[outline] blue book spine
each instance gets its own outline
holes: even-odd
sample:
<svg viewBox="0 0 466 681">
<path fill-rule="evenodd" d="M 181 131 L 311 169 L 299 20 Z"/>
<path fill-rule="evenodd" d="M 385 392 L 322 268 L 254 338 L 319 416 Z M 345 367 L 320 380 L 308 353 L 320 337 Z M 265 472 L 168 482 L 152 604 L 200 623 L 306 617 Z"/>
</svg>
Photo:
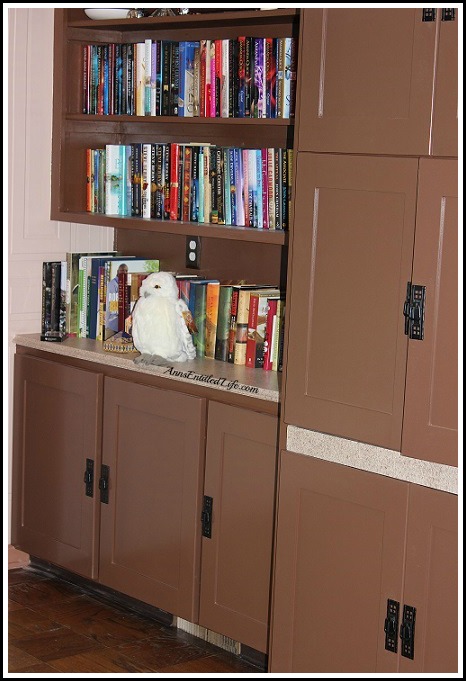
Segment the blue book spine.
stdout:
<svg viewBox="0 0 466 681">
<path fill-rule="evenodd" d="M 186 41 L 181 41 L 179 44 L 179 85 L 178 108 L 178 117 L 185 117 L 185 74 L 187 66 L 186 61 L 186 48 L 187 44 Z"/>
<path fill-rule="evenodd" d="M 158 60 L 157 58 L 156 82 L 156 115 L 161 115 L 162 111 L 162 96 L 163 90 L 162 86 L 163 64 L 163 58 L 162 41 L 157 39 L 157 52 Z"/>
<path fill-rule="evenodd" d="M 103 67 L 104 71 L 103 76 L 103 114 L 108 116 L 109 112 L 109 46 L 104 44 L 103 49 Z"/>
<path fill-rule="evenodd" d="M 224 157 L 224 185 L 225 207 L 225 225 L 232 225 L 231 202 L 230 175 L 229 153 L 228 149 L 223 149 Z"/>
</svg>

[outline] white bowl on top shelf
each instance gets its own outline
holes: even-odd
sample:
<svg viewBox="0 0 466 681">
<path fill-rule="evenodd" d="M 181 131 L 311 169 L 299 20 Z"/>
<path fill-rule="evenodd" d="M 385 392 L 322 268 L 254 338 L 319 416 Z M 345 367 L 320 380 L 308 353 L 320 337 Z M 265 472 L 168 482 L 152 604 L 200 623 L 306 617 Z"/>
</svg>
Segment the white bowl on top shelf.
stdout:
<svg viewBox="0 0 466 681">
<path fill-rule="evenodd" d="M 88 17 L 93 20 L 107 20 L 122 19 L 126 19 L 130 8 L 87 8 L 83 10 Z"/>
</svg>

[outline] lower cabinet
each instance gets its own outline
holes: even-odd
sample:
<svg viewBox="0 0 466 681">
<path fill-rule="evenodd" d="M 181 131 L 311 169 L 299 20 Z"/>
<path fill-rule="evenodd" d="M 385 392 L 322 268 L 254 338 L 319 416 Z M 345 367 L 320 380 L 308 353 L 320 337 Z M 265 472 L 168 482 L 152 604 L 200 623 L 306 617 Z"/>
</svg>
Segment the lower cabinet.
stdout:
<svg viewBox="0 0 466 681">
<path fill-rule="evenodd" d="M 457 498 L 453 495 L 305 456 L 286 452 L 281 455 L 276 553 L 275 557 L 270 671 L 274 673 L 340 673 L 457 672 Z"/>
<path fill-rule="evenodd" d="M 12 544 L 30 554 L 92 579 L 98 578 L 99 508 L 92 481 L 100 462 L 103 374 L 83 370 L 57 363 L 17 354 L 15 358 L 14 394 Z"/>
<path fill-rule="evenodd" d="M 277 419 L 271 416 L 212 402 L 209 405 L 204 497 L 208 510 L 202 541 L 202 571 L 199 622 L 204 627 L 224 634 L 262 652 L 267 652 L 271 569 L 273 538 L 277 452 Z"/>
<path fill-rule="evenodd" d="M 234 639 L 261 652 L 267 651 L 277 452 L 277 417 L 134 381 L 101 373 L 60 362 L 17 353 L 15 359 L 15 381 L 12 544 L 25 552 L 187 620 Z M 203 500 L 212 499 L 212 512 L 203 513 Z"/>
<path fill-rule="evenodd" d="M 205 399 L 111 378 L 105 378 L 102 469 L 108 480 L 101 506 L 100 558 L 99 581 L 107 586 L 191 621 L 197 621 L 200 559 L 201 502 L 204 466 Z"/>
</svg>

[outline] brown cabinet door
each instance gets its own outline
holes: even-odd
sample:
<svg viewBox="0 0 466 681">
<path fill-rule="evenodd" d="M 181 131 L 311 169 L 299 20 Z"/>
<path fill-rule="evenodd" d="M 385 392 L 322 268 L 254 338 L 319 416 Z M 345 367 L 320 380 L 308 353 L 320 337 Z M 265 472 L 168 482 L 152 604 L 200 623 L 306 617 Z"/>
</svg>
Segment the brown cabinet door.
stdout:
<svg viewBox="0 0 466 681">
<path fill-rule="evenodd" d="M 322 155 L 299 152 L 297 164 L 295 213 L 292 253 L 291 289 L 284 414 L 286 423 L 369 443 L 396 450 L 400 449 L 407 341 L 404 331 L 403 306 L 406 294 L 406 283 L 411 276 L 418 162 L 414 159 Z"/>
<path fill-rule="evenodd" d="M 226 635 L 262 652 L 267 651 L 275 488 L 277 435 L 278 422 L 275 417 L 215 403 L 210 403 L 206 457 L 205 494 L 213 499 L 212 538 L 203 537 L 201 593 L 199 623 L 207 628 Z"/>
<path fill-rule="evenodd" d="M 414 673 L 454 673 L 458 671 L 458 499 L 455 495 L 410 484 L 405 583 L 403 603 L 416 608 L 414 648 L 414 660 L 400 656 L 400 672 L 405 674 Z"/>
<path fill-rule="evenodd" d="M 98 524 L 98 493 L 96 479 L 90 486 L 92 496 L 86 495 L 85 473 L 87 460 L 92 460 L 95 472 L 100 463 L 101 412 L 102 408 L 101 395 L 102 375 L 31 357 L 16 355 L 15 360 L 13 485 L 12 545 L 34 556 L 90 578 L 97 578 Z"/>
<path fill-rule="evenodd" d="M 270 671 L 274 673 L 358 673 L 397 672 L 397 655 L 385 649 L 384 625 L 388 598 L 401 602 L 405 527 L 408 495 L 408 483 L 301 455 L 284 452 L 281 458 L 274 584 Z"/>
<path fill-rule="evenodd" d="M 99 581 L 121 592 L 191 621 L 197 621 L 199 588 L 201 500 L 204 452 L 205 400 L 181 394 L 106 377 L 105 385 L 103 447 L 103 464 L 109 467 L 108 503 L 101 503 L 101 543 Z"/>
<path fill-rule="evenodd" d="M 298 150 L 303 151 L 322 151 L 350 153 L 416 155 L 429 154 L 436 34 L 436 23 L 422 21 L 423 10 L 407 8 L 364 8 L 343 9 L 307 9 L 303 11 L 300 45 L 302 50 L 299 68 L 299 103 Z"/>
<path fill-rule="evenodd" d="M 458 215 L 458 188 L 457 161 L 438 159 L 421 159 L 420 165 L 418 212 L 416 222 L 416 241 L 412 283 L 426 286 L 425 319 L 424 340 L 410 340 L 408 346 L 407 380 L 402 443 L 402 453 L 411 457 L 456 466 L 458 465 Z"/>
<path fill-rule="evenodd" d="M 437 19 L 439 27 L 439 35 L 434 106 L 433 111 L 432 138 L 432 154 L 436 156 L 458 156 L 458 22 L 456 18 L 452 21 L 441 20 L 445 9 L 438 9 L 440 19 Z M 455 9 L 456 15 L 459 9 Z"/>
</svg>

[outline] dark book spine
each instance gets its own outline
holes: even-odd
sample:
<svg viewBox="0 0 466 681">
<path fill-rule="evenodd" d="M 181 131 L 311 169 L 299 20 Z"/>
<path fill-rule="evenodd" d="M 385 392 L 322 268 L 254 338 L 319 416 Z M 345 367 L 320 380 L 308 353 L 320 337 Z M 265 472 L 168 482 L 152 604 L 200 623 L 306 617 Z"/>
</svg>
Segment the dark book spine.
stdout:
<svg viewBox="0 0 466 681">
<path fill-rule="evenodd" d="M 275 86 L 276 70 L 274 56 L 273 38 L 266 38 L 265 41 L 265 110 L 267 118 L 275 118 L 275 96 L 274 98 Z"/>
<path fill-rule="evenodd" d="M 288 226 L 288 158 L 287 151 L 285 148 L 282 152 L 282 189 L 281 193 L 282 211 L 282 221 L 280 225 L 280 229 L 286 230 Z"/>
<path fill-rule="evenodd" d="M 46 338 L 52 329 L 51 307 L 52 301 L 52 262 L 43 262 L 42 271 L 42 300 L 41 323 L 41 340 L 46 340 Z"/>
<path fill-rule="evenodd" d="M 156 115 L 162 115 L 162 109 L 163 87 L 162 83 L 163 79 L 163 65 L 164 55 L 162 47 L 163 47 L 163 41 L 159 40 L 156 41 L 157 47 L 157 54 L 158 58 L 157 60 L 156 83 Z"/>
<path fill-rule="evenodd" d="M 183 195 L 182 190 L 183 186 L 184 166 L 184 145 L 180 144 L 178 152 L 179 156 L 177 182 L 178 191 L 177 196 L 177 201 L 176 205 L 177 217 L 176 219 L 181 220 L 182 218 L 182 210 Z"/>
<path fill-rule="evenodd" d="M 251 117 L 251 104 L 252 82 L 252 52 L 253 40 L 250 36 L 246 36 L 245 41 L 245 117 Z"/>
<path fill-rule="evenodd" d="M 238 309 L 239 289 L 233 287 L 231 298 L 230 319 L 228 339 L 228 348 L 227 361 L 230 363 L 234 363 L 234 354 L 236 335 L 237 313 Z"/>
<path fill-rule="evenodd" d="M 192 163 L 192 147 L 188 145 L 184 147 L 183 170 L 182 199 L 182 213 L 181 217 L 184 222 L 189 222 L 190 218 L 191 183 Z"/>
<path fill-rule="evenodd" d="M 134 93 L 134 45 L 131 43 L 127 43 L 127 71 L 126 86 L 127 84 L 126 93 L 127 97 L 126 98 L 127 103 L 126 106 L 126 113 L 129 115 L 134 115 L 135 111 L 134 106 L 135 102 Z"/>
<path fill-rule="evenodd" d="M 168 116 L 170 112 L 170 74 L 171 48 L 171 43 L 168 41 L 162 41 L 162 58 L 163 62 L 162 67 L 162 104 L 161 115 Z"/>
<path fill-rule="evenodd" d="M 123 43 L 121 46 L 121 64 L 122 68 L 121 81 L 121 95 L 120 114 L 127 114 L 127 85 L 128 81 L 127 76 L 127 44 Z"/>
<path fill-rule="evenodd" d="M 83 70 L 82 93 L 82 110 L 83 114 L 89 114 L 89 101 L 90 79 L 90 65 L 89 61 L 90 49 L 90 45 L 83 45 Z"/>
<path fill-rule="evenodd" d="M 122 114 L 122 100 L 123 72 L 122 45 L 117 43 L 115 46 L 115 76 L 114 99 L 114 113 L 117 115 Z"/>
<path fill-rule="evenodd" d="M 237 222 L 237 207 L 236 184 L 236 169 L 234 148 L 229 148 L 228 151 L 229 175 L 230 175 L 230 190 L 231 212 L 231 224 L 236 226 Z"/>
<path fill-rule="evenodd" d="M 103 49 L 103 45 L 99 44 L 96 49 L 97 49 L 97 67 L 96 90 L 96 104 L 97 108 L 95 113 L 99 115 L 103 115 Z"/>
<path fill-rule="evenodd" d="M 190 208 L 190 221 L 194 222 L 198 222 L 199 218 L 199 146 L 193 146 L 192 151 L 191 181 Z"/>
<path fill-rule="evenodd" d="M 295 116 L 296 93 L 297 63 L 297 57 L 296 40 L 293 36 L 291 39 L 290 52 L 290 94 L 289 92 L 290 100 L 290 108 L 289 112 L 290 118 Z"/>
<path fill-rule="evenodd" d="M 234 66 L 235 62 L 234 55 L 235 48 L 234 47 L 236 40 L 234 39 L 230 39 L 229 42 L 228 58 L 229 80 L 228 107 L 228 112 L 230 118 L 234 117 L 235 105 L 234 98 L 235 100 L 235 87 L 234 82 L 236 79 L 236 75 L 234 70 Z"/>
<path fill-rule="evenodd" d="M 282 149 L 275 149 L 275 216 L 276 228 L 280 228 L 282 224 L 282 201 L 281 197 L 282 189 Z"/>
<path fill-rule="evenodd" d="M 103 72 L 102 75 L 103 80 L 102 95 L 102 115 L 109 115 L 110 83 L 110 47 L 108 44 L 104 44 L 102 47 Z"/>
<path fill-rule="evenodd" d="M 51 330 L 55 335 L 59 335 L 60 317 L 60 297 L 61 269 L 61 262 L 55 261 L 51 263 L 52 272 L 51 273 Z"/>
<path fill-rule="evenodd" d="M 243 36 L 238 38 L 238 113 L 238 118 L 244 118 L 246 114 L 245 101 L 245 54 L 246 48 L 245 44 L 246 38 Z"/>
<path fill-rule="evenodd" d="M 150 179 L 151 183 L 150 200 L 150 212 L 151 218 L 156 218 L 156 199 L 158 187 L 157 182 L 157 157 L 156 150 L 159 145 L 153 144 L 151 146 L 151 158 L 150 160 L 151 164 Z"/>
<path fill-rule="evenodd" d="M 132 150 L 132 198 L 131 215 L 135 217 L 141 217 L 142 213 L 142 198 L 141 194 L 142 170 L 142 145 L 138 143 L 131 144 Z"/>
<path fill-rule="evenodd" d="M 180 85 L 180 74 L 179 51 L 179 42 L 172 42 L 171 47 L 170 82 L 170 115 L 178 115 L 178 100 Z"/>
</svg>

